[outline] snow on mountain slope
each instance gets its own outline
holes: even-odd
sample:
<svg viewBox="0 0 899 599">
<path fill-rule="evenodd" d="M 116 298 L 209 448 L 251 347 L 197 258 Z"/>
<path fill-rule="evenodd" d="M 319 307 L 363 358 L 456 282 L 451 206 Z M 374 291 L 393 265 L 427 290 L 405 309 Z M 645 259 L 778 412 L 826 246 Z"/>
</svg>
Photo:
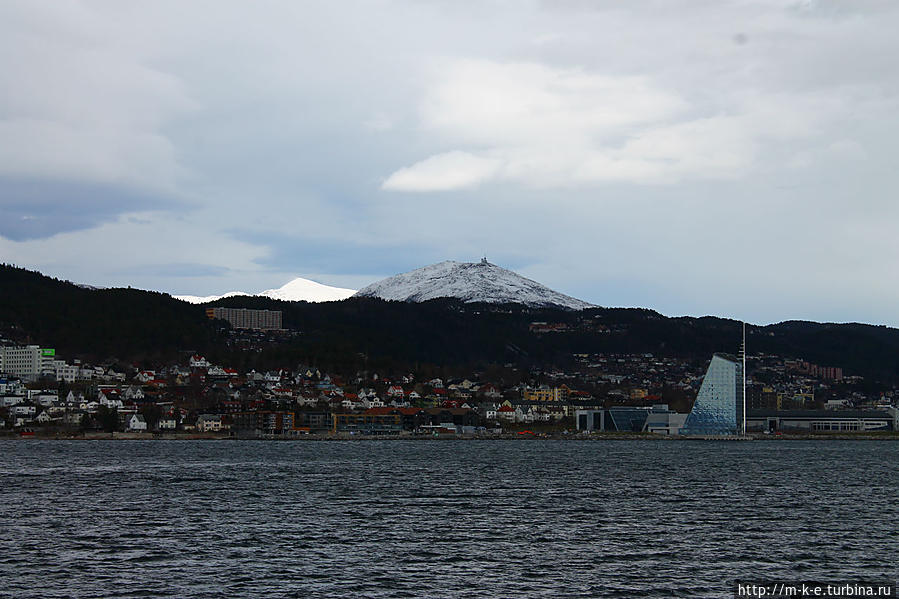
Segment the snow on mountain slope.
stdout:
<svg viewBox="0 0 899 599">
<path fill-rule="evenodd" d="M 355 294 L 357 290 L 327 286 L 304 278 L 296 278 L 280 288 L 262 291 L 258 295 L 280 300 L 291 301 L 323 302 L 328 301 L 337 301 L 345 299 Z"/>
<path fill-rule="evenodd" d="M 183 295 L 174 295 L 173 298 L 188 302 L 194 304 L 200 304 L 215 301 L 226 297 L 239 296 L 249 296 L 253 294 L 237 291 L 233 291 L 220 295 L 201 296 Z"/>
<path fill-rule="evenodd" d="M 179 295 L 174 297 L 180 300 L 196 304 L 211 302 L 225 297 L 254 295 L 267 297 L 279 300 L 292 301 L 322 302 L 343 300 L 353 295 L 356 290 L 328 286 L 303 278 L 296 278 L 279 288 L 267 290 L 254 294 L 238 291 L 233 291 L 222 295 L 204 296 Z"/>
<path fill-rule="evenodd" d="M 393 276 L 365 287 L 356 293 L 356 297 L 377 297 L 387 300 L 418 302 L 444 297 L 457 298 L 467 302 L 504 303 L 518 303 L 533 307 L 560 307 L 577 310 L 589 308 L 591 304 L 554 291 L 532 280 L 483 260 L 477 263 L 465 263 L 453 261 L 446 261 Z"/>
</svg>

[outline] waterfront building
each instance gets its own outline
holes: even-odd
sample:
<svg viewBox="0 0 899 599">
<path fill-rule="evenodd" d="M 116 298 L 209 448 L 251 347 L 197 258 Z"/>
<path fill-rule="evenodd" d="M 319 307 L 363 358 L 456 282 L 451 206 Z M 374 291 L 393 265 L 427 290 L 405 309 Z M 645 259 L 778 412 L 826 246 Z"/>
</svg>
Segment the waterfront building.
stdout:
<svg viewBox="0 0 899 599">
<path fill-rule="evenodd" d="M 657 434 L 670 435 L 675 435 L 679 434 L 686 421 L 688 415 L 684 413 L 680 413 L 667 409 L 667 404 L 662 404 L 658 410 L 655 405 L 647 416 L 643 431 Z"/>
<path fill-rule="evenodd" d="M 314 433 L 325 433 L 330 431 L 333 426 L 332 413 L 328 411 L 300 411 L 295 413 L 295 427 L 308 429 Z"/>
<path fill-rule="evenodd" d="M 852 432 L 884 431 L 899 430 L 899 410 L 892 407 L 880 410 L 751 410 L 747 419 L 748 430 L 758 432 L 775 432 L 779 431 L 801 433 L 819 432 L 830 433 L 839 432 L 843 433 Z"/>
<path fill-rule="evenodd" d="M 715 353 L 710 363 L 691 411 L 680 433 L 688 435 L 735 435 L 744 433 L 744 384 L 742 360 L 730 354 Z"/>
<path fill-rule="evenodd" d="M 402 429 L 402 416 L 398 413 L 336 413 L 332 414 L 332 433 L 346 433 L 370 435 L 398 435 Z"/>
<path fill-rule="evenodd" d="M 142 432 L 147 430 L 147 424 L 145 419 L 142 414 L 134 414 L 130 416 L 127 422 L 127 429 L 130 431 Z"/>
<path fill-rule="evenodd" d="M 294 413 L 285 411 L 261 411 L 249 411 L 234 413 L 232 428 L 240 436 L 283 435 L 292 434 L 295 422 Z"/>
<path fill-rule="evenodd" d="M 649 408 L 633 407 L 614 407 L 605 411 L 603 426 L 605 431 L 631 432 L 643 432 L 649 412 Z"/>
<path fill-rule="evenodd" d="M 650 407 L 618 406 L 607 409 L 584 409 L 575 411 L 575 419 L 577 430 L 588 432 L 650 432 L 660 434 L 677 434 L 683 425 L 687 415 L 675 412 L 669 409 L 667 404 L 657 404 Z"/>
<path fill-rule="evenodd" d="M 219 432 L 223 428 L 222 423 L 222 418 L 220 414 L 202 414 L 197 417 L 196 427 L 197 431 L 205 433 L 210 432 Z"/>
</svg>

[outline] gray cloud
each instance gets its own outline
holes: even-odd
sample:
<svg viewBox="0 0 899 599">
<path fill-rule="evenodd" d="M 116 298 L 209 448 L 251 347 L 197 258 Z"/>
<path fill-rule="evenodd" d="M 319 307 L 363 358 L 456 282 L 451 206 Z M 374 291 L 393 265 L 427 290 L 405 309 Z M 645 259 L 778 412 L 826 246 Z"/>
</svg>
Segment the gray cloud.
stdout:
<svg viewBox="0 0 899 599">
<path fill-rule="evenodd" d="M 304 238 L 301 231 L 292 235 L 236 230 L 230 232 L 235 238 L 247 243 L 269 247 L 272 251 L 256 260 L 260 266 L 279 272 L 324 272 L 336 275 L 371 275 L 377 277 L 413 269 L 429 262 L 444 260 L 446 255 L 439 249 L 427 244 L 399 244 L 369 245 L 349 239 L 343 240 L 328 238 L 324 239 Z"/>
<path fill-rule="evenodd" d="M 0 178 L 0 203 L 4 216 L 0 221 L 0 236 L 17 241 L 45 238 L 60 233 L 95 228 L 101 223 L 111 221 L 123 213 L 151 210 L 170 209 L 174 207 L 186 208 L 187 203 L 151 193 L 145 190 L 107 184 L 81 181 L 28 178 Z"/>
<path fill-rule="evenodd" d="M 485 250 L 491 260 L 595 304 L 648 306 L 670 314 L 722 314 L 767 322 L 791 317 L 898 323 L 893 307 L 899 299 L 898 243 L 890 224 L 897 222 L 895 140 L 899 134 L 899 75 L 894 67 L 899 6 L 889 1 L 796 0 L 665 2 L 386 3 L 345 5 L 272 1 L 250 5 L 236 2 L 156 2 L 139 5 L 99 1 L 0 5 L 0 236 L 0 254 L 48 274 L 98 284 L 134 284 L 195 295 L 280 286 L 292 274 L 313 273 L 326 282 L 372 279 L 443 259 L 475 259 Z"/>
<path fill-rule="evenodd" d="M 197 263 L 172 263 L 170 264 L 148 264 L 140 266 L 141 276 L 153 278 L 157 277 L 164 278 L 182 278 L 219 277 L 227 274 L 230 270 L 226 267 Z M 133 269 L 126 269 L 114 273 L 121 275 L 134 275 Z"/>
</svg>

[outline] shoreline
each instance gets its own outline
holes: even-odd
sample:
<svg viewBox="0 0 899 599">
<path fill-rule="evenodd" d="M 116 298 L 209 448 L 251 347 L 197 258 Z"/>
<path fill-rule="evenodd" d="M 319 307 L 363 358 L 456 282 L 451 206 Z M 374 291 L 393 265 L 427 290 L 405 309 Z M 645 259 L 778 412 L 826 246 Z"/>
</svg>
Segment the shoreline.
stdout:
<svg viewBox="0 0 899 599">
<path fill-rule="evenodd" d="M 36 431 L 34 435 L 24 436 L 17 434 L 0 434 L 0 440 L 42 440 L 79 441 L 113 440 L 118 441 L 304 441 L 310 442 L 335 441 L 408 441 L 487 440 L 498 441 L 521 440 L 594 441 L 606 441 L 610 440 L 627 441 L 675 442 L 680 441 L 724 441 L 728 442 L 749 441 L 835 441 L 854 440 L 899 441 L 899 430 L 885 433 L 823 434 L 751 434 L 744 436 L 722 436 L 706 437 L 696 436 L 662 435 L 647 433 L 623 433 L 559 434 L 547 433 L 529 434 L 507 433 L 495 435 L 461 435 L 449 434 L 439 435 L 417 434 L 387 435 L 309 434 L 294 436 L 270 436 L 250 437 L 205 433 L 171 433 L 165 434 L 118 432 L 111 433 L 43 434 Z"/>
</svg>

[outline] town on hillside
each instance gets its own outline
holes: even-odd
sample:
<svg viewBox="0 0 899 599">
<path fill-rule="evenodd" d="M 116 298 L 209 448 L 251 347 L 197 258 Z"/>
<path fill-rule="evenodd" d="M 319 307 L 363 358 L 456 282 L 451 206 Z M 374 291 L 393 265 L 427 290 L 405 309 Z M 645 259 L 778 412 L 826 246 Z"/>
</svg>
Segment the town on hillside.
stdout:
<svg viewBox="0 0 899 599">
<path fill-rule="evenodd" d="M 575 354 L 572 368 L 523 371 L 512 365 L 459 378 L 426 377 L 413 372 L 394 373 L 382 372 L 328 373 L 310 365 L 287 365 L 279 370 L 242 372 L 226 364 L 213 364 L 201 355 L 189 355 L 181 362 L 150 369 L 136 365 L 69 363 L 47 347 L 5 345 L 0 348 L 0 429 L 5 435 L 84 436 L 118 433 L 147 437 L 178 435 L 245 438 L 281 438 L 379 436 L 481 436 L 512 434 L 679 434 L 702 383 L 708 364 L 646 354 Z M 844 373 L 841 367 L 767 355 L 747 356 L 747 432 L 858 432 L 899 429 L 896 388 L 871 388 L 862 377 Z"/>
</svg>

